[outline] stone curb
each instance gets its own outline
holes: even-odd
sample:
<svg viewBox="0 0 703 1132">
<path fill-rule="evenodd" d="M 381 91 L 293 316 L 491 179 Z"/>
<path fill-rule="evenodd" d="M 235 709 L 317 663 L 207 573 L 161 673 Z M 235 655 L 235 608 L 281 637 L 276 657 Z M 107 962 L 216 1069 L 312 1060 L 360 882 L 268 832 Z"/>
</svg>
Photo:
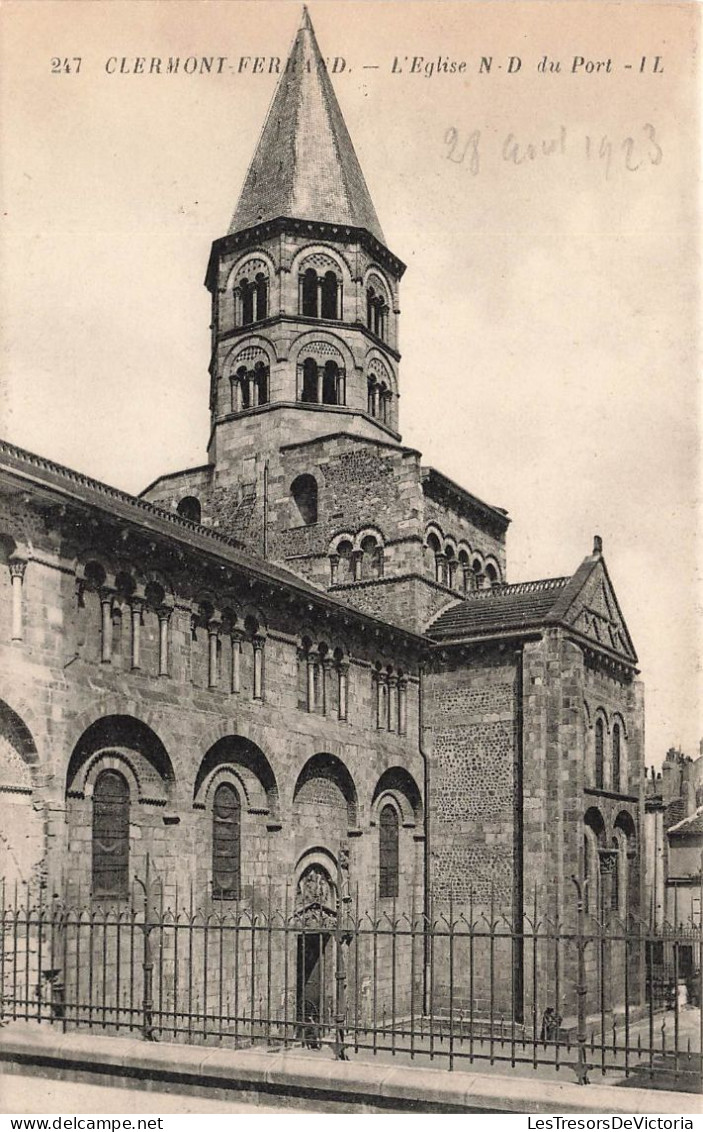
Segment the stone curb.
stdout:
<svg viewBox="0 0 703 1132">
<path fill-rule="evenodd" d="M 581 1086 L 506 1075 L 492 1076 L 441 1069 L 315 1059 L 294 1052 L 268 1053 L 256 1049 L 240 1051 L 162 1043 L 149 1044 L 135 1038 L 111 1038 L 82 1034 L 60 1034 L 48 1029 L 12 1028 L 0 1032 L 0 1067 L 30 1065 L 104 1076 L 177 1083 L 185 1091 L 194 1086 L 261 1094 L 262 1100 L 273 1095 L 303 1096 L 339 1106 L 347 1101 L 353 1110 L 376 1104 L 385 1110 L 408 1111 L 430 1107 L 434 1111 L 478 1111 L 526 1114 L 547 1113 L 668 1114 L 688 1115 L 700 1110 L 700 1101 L 694 1094 L 600 1085 Z"/>
</svg>

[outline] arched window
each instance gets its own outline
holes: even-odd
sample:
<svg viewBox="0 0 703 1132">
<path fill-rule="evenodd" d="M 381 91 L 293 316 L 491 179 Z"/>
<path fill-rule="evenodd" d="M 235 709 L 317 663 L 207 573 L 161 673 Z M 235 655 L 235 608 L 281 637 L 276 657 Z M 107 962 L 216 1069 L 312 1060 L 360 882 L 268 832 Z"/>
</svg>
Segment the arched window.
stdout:
<svg viewBox="0 0 703 1132">
<path fill-rule="evenodd" d="M 318 490 L 316 481 L 312 475 L 302 474 L 293 481 L 290 488 L 291 494 L 303 524 L 311 525 L 317 522 L 318 508 Z"/>
<path fill-rule="evenodd" d="M 269 368 L 262 361 L 255 364 L 254 373 L 254 377 L 256 386 L 259 405 L 267 404 L 269 400 L 268 380 L 269 374 Z"/>
<path fill-rule="evenodd" d="M 255 284 L 251 283 L 244 277 L 240 282 L 241 307 L 242 315 L 242 325 L 247 326 L 254 322 Z"/>
<path fill-rule="evenodd" d="M 470 565 L 467 551 L 463 550 L 459 550 L 458 559 L 460 573 L 459 584 L 463 592 L 466 593 L 470 590 Z"/>
<path fill-rule="evenodd" d="M 177 508 L 178 515 L 191 521 L 197 523 L 201 523 L 201 506 L 199 500 L 193 496 L 187 496 L 179 501 Z"/>
<path fill-rule="evenodd" d="M 602 718 L 597 718 L 595 725 L 595 786 L 600 789 L 604 789 L 604 726 Z"/>
<path fill-rule="evenodd" d="M 318 403 L 318 364 L 313 358 L 307 357 L 303 364 L 303 380 L 301 394 L 301 401 L 309 403 Z"/>
<path fill-rule="evenodd" d="M 336 580 L 338 582 L 354 582 L 353 552 L 353 548 L 349 539 L 344 539 L 337 547 L 338 562 Z"/>
<path fill-rule="evenodd" d="M 615 792 L 620 792 L 621 788 L 621 733 L 619 723 L 615 722 L 613 725 L 612 736 L 612 787 Z"/>
<path fill-rule="evenodd" d="M 386 805 L 381 809 L 379 827 L 379 894 L 380 898 L 397 897 L 399 893 L 399 824 L 397 811 L 390 805 Z"/>
<path fill-rule="evenodd" d="M 338 312 L 338 282 L 337 277 L 333 271 L 327 271 L 323 277 L 321 289 L 321 317 L 324 319 L 335 319 L 339 317 Z"/>
<path fill-rule="evenodd" d="M 436 581 L 441 581 L 441 573 L 442 567 L 440 542 L 436 534 L 430 533 L 427 538 L 427 543 L 430 572 Z"/>
<path fill-rule="evenodd" d="M 488 563 L 485 569 L 485 576 L 490 587 L 494 586 L 498 580 L 498 574 L 494 564 Z"/>
<path fill-rule="evenodd" d="M 241 886 L 240 868 L 241 864 L 241 805 L 238 793 L 230 783 L 221 783 L 216 790 L 213 803 L 212 860 L 212 894 L 214 899 L 239 899 Z"/>
<path fill-rule="evenodd" d="M 256 313 L 256 319 L 261 320 L 266 319 L 268 312 L 268 282 L 263 272 L 256 275 L 255 283 Z"/>
<path fill-rule="evenodd" d="M 376 292 L 372 286 L 367 289 L 367 326 L 370 331 L 378 337 L 385 339 L 386 333 L 386 325 L 388 308 L 382 296 Z"/>
<path fill-rule="evenodd" d="M 451 546 L 447 546 L 445 550 L 446 560 L 446 584 L 452 588 L 456 585 L 457 577 L 457 563 L 454 550 Z"/>
<path fill-rule="evenodd" d="M 339 403 L 338 397 L 339 383 L 339 368 L 336 362 L 332 360 L 328 360 L 325 364 L 323 374 L 322 389 L 323 395 L 322 399 L 324 404 L 335 405 Z"/>
<path fill-rule="evenodd" d="M 303 274 L 302 278 L 301 295 L 301 314 L 306 317 L 318 317 L 318 281 L 316 271 L 312 268 L 308 268 Z"/>
<path fill-rule="evenodd" d="M 377 541 L 372 535 L 368 535 L 362 540 L 360 548 L 362 552 L 361 563 L 361 575 L 364 579 L 381 577 L 382 571 L 383 552 Z"/>
<path fill-rule="evenodd" d="M 237 408 L 241 410 L 247 409 L 251 407 L 250 386 L 246 367 L 242 366 L 236 371 L 235 380 L 238 386 L 238 403 Z"/>
<path fill-rule="evenodd" d="M 92 849 L 92 893 L 94 897 L 125 898 L 129 895 L 129 830 L 130 796 L 129 786 L 124 776 L 116 770 L 106 769 L 99 774 L 95 782 L 93 794 Z"/>
</svg>

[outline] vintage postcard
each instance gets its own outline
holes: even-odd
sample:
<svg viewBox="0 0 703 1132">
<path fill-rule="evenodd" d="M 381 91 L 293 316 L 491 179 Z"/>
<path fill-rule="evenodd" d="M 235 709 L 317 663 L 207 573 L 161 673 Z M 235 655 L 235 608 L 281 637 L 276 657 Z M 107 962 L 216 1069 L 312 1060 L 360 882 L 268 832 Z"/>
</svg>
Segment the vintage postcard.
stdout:
<svg viewBox="0 0 703 1132">
<path fill-rule="evenodd" d="M 693 3 L 398 0 L 4 0 L 0 6 L 0 879 L 0 1108 L 10 1114 L 142 1113 L 145 1129 L 206 1112 L 667 1113 L 691 1128 L 701 1079 L 703 776 L 697 624 L 700 8 Z"/>
</svg>

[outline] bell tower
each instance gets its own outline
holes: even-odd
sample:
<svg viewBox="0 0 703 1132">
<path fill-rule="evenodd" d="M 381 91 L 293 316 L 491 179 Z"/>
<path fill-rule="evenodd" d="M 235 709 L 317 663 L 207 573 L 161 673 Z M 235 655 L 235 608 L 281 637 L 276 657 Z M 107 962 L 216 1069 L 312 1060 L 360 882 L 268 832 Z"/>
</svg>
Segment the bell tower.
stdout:
<svg viewBox="0 0 703 1132">
<path fill-rule="evenodd" d="M 211 423 L 208 457 L 219 488 L 257 482 L 263 460 L 275 465 L 282 446 L 343 433 L 399 445 L 398 416 L 398 286 L 405 267 L 388 248 L 307 13 L 306 8 L 250 164 L 228 234 L 214 242 L 205 282 L 212 296 Z"/>
</svg>

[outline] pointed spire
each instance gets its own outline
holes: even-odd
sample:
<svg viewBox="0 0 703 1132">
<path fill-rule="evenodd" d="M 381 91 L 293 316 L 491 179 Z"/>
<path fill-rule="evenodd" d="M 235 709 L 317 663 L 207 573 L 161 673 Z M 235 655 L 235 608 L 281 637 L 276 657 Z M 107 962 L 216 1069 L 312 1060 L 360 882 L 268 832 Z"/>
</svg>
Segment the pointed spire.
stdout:
<svg viewBox="0 0 703 1132">
<path fill-rule="evenodd" d="M 308 11 L 304 6 L 301 22 L 275 93 L 230 226 L 231 233 L 280 216 L 365 228 L 385 245 L 385 239 L 359 163 L 316 40 Z"/>
</svg>

